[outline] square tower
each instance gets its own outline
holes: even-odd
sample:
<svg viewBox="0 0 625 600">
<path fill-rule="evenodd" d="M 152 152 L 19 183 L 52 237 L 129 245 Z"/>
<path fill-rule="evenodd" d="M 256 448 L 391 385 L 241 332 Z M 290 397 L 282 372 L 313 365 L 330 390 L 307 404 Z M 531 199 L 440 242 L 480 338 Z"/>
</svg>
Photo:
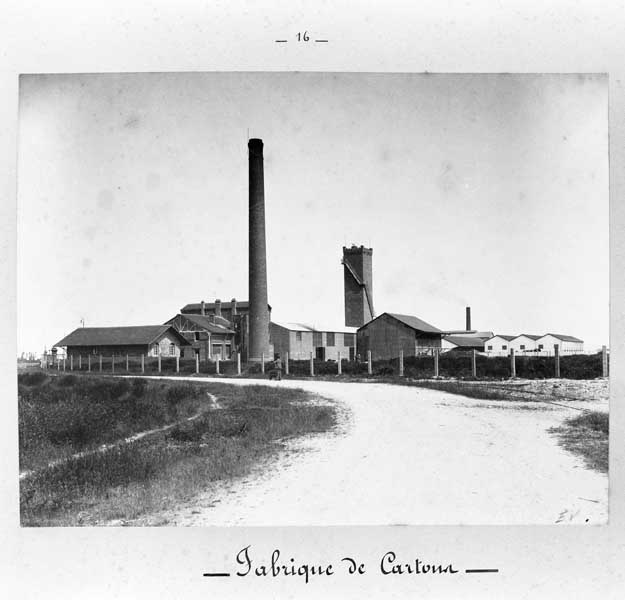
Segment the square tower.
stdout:
<svg viewBox="0 0 625 600">
<path fill-rule="evenodd" d="M 372 272 L 372 249 L 353 245 L 349 248 L 344 246 L 342 262 L 344 269 L 345 320 L 345 325 L 351 327 L 359 327 L 373 319 L 375 315 L 373 305 Z"/>
</svg>

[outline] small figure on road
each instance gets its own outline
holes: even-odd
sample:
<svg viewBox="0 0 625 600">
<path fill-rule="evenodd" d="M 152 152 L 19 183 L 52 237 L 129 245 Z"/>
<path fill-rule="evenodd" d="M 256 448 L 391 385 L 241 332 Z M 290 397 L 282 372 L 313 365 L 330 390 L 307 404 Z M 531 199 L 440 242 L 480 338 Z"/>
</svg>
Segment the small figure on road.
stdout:
<svg viewBox="0 0 625 600">
<path fill-rule="evenodd" d="M 276 359 L 274 362 L 274 367 L 276 374 L 276 379 L 281 381 L 282 377 L 282 363 L 280 355 L 278 355 L 280 354 L 276 355 Z"/>
</svg>

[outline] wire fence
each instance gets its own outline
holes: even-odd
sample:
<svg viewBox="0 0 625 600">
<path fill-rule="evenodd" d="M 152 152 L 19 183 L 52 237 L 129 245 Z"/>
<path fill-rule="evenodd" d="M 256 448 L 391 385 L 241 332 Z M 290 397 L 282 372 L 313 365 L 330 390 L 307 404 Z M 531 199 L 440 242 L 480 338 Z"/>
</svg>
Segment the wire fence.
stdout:
<svg viewBox="0 0 625 600">
<path fill-rule="evenodd" d="M 512 350 L 508 356 L 489 356 L 473 350 L 440 352 L 440 348 L 433 348 L 414 356 L 400 356 L 390 359 L 374 360 L 369 351 L 363 361 L 361 356 L 354 360 L 321 361 L 315 358 L 312 352 L 308 360 L 290 360 L 287 352 L 279 363 L 263 359 L 258 362 L 243 364 L 239 355 L 235 355 L 231 360 L 206 359 L 140 355 L 70 355 L 61 359 L 45 356 L 41 366 L 59 371 L 148 375 L 160 374 L 248 376 L 277 376 L 306 377 L 339 375 L 347 377 L 406 377 L 419 379 L 440 377 L 449 378 L 551 378 L 590 379 L 609 376 L 609 351 L 604 347 L 602 351 L 594 354 L 566 354 L 562 356 L 557 352 L 552 355 L 517 355 Z"/>
</svg>

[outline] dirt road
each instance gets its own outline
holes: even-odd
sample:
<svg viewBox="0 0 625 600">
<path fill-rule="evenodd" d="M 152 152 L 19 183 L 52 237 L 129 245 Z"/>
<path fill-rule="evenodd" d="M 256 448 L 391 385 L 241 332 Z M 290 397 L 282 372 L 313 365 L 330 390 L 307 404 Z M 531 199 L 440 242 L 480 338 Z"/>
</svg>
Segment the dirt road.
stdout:
<svg viewBox="0 0 625 600">
<path fill-rule="evenodd" d="M 426 389 L 378 384 L 301 381 L 231 380 L 234 385 L 262 384 L 304 388 L 338 402 L 340 423 L 338 431 L 291 442 L 279 460 L 262 464 L 247 478 L 209 489 L 189 503 L 157 517 L 162 523 L 165 518 L 169 525 L 252 525 L 503 524 L 606 523 L 607 515 L 608 479 L 605 475 L 586 469 L 582 460 L 560 448 L 547 429 L 578 413 L 570 408 L 537 403 L 481 401 Z"/>
</svg>

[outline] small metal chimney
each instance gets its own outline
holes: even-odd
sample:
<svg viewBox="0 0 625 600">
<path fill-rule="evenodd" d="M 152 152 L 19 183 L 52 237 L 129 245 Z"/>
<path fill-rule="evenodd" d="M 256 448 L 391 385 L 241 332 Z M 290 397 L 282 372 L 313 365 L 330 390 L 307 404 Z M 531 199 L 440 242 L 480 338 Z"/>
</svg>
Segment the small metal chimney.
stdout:
<svg viewBox="0 0 625 600">
<path fill-rule="evenodd" d="M 470 331 L 471 329 L 471 308 L 467 306 L 466 309 L 466 331 Z"/>
<path fill-rule="evenodd" d="M 205 316 L 205 302 L 203 299 L 201 302 L 201 315 L 204 316 Z"/>
<path fill-rule="evenodd" d="M 216 299 L 215 302 L 215 315 L 219 317 L 221 317 L 221 301 L 220 299 Z"/>
<path fill-rule="evenodd" d="M 238 315 L 237 314 L 237 302 L 236 298 L 232 298 L 231 303 L 232 311 L 231 309 L 232 316 Z"/>
</svg>

